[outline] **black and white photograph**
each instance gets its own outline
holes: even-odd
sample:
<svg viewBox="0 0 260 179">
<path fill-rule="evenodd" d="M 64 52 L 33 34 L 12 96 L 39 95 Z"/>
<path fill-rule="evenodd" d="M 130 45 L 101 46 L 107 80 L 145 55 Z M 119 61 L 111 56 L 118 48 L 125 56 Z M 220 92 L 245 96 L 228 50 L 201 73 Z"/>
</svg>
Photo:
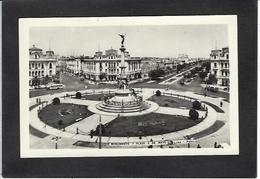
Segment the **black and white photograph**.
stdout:
<svg viewBox="0 0 260 179">
<path fill-rule="evenodd" d="M 237 15 L 223 15 L 221 16 L 176 16 L 130 17 L 52 18 L 19 18 L 20 102 L 20 149 L 22 158 L 41 157 L 130 156 L 238 155 L 239 151 L 238 86 L 237 25 Z"/>
</svg>

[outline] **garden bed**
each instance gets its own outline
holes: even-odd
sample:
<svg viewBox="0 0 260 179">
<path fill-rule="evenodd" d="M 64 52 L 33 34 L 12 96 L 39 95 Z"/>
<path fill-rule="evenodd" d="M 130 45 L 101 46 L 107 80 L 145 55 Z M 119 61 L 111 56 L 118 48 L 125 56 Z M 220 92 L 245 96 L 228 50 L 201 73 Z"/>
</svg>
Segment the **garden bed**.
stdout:
<svg viewBox="0 0 260 179">
<path fill-rule="evenodd" d="M 93 115 L 93 113 L 86 108 L 88 108 L 87 106 L 71 104 L 67 103 L 62 103 L 58 105 L 56 105 L 50 104 L 43 108 L 39 113 L 39 119 L 46 124 L 53 127 L 58 129 L 62 129 L 76 122 L 89 116 Z"/>
<path fill-rule="evenodd" d="M 188 118 L 189 117 L 174 115 L 169 115 L 156 113 L 152 113 L 146 115 L 130 117 L 119 117 L 103 126 L 103 131 L 102 136 L 117 137 L 134 137 L 158 135 L 167 133 L 174 132 L 188 128 L 193 126 L 201 122 L 201 118 L 195 121 Z M 93 134 L 98 136 L 99 132 L 98 127 L 94 132 Z"/>
</svg>

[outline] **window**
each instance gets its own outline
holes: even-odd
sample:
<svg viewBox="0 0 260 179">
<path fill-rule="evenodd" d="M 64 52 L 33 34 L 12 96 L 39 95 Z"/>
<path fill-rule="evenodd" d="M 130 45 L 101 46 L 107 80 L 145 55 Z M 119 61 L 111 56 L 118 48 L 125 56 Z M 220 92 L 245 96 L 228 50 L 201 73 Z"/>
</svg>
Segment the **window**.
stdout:
<svg viewBox="0 0 260 179">
<path fill-rule="evenodd" d="M 52 70 L 49 71 L 49 76 L 52 76 Z"/>
<path fill-rule="evenodd" d="M 217 63 L 214 63 L 214 67 L 217 67 Z"/>
<path fill-rule="evenodd" d="M 29 71 L 29 76 L 31 76 L 31 71 Z"/>
<path fill-rule="evenodd" d="M 226 58 L 229 59 L 229 54 L 228 55 L 227 53 Z"/>
<path fill-rule="evenodd" d="M 49 66 L 50 69 L 52 69 L 52 63 L 50 63 Z"/>
<path fill-rule="evenodd" d="M 40 65 L 42 66 L 42 69 L 44 69 L 44 64 Z"/>
<path fill-rule="evenodd" d="M 32 71 L 32 77 L 34 77 L 34 71 Z"/>
</svg>

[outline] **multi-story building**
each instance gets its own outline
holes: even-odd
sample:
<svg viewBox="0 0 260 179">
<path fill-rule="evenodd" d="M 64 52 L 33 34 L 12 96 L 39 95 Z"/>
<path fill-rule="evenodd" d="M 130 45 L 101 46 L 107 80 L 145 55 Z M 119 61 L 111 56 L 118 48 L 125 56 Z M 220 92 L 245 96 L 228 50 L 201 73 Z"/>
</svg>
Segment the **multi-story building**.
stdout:
<svg viewBox="0 0 260 179">
<path fill-rule="evenodd" d="M 82 60 L 79 58 L 71 57 L 67 59 L 66 60 L 66 70 L 69 72 L 77 75 L 81 73 L 82 71 L 81 64 Z"/>
<path fill-rule="evenodd" d="M 39 80 L 46 76 L 51 77 L 55 75 L 56 73 L 57 56 L 55 55 L 53 51 L 49 50 L 50 51 L 46 51 L 46 54 L 43 54 L 42 49 L 35 47 L 35 45 L 33 45 L 33 47 L 29 49 L 29 58 L 30 56 L 29 63 L 29 84 L 32 85 L 36 85 L 33 83 L 33 79 L 39 79 Z"/>
<path fill-rule="evenodd" d="M 219 49 L 213 50 L 212 50 L 210 54 L 211 68 L 211 74 L 215 75 L 215 76 L 217 80 L 217 85 L 224 86 L 229 86 L 229 72 L 230 74 L 229 67 L 229 48 L 227 47 L 225 47 L 220 50 Z"/>
<path fill-rule="evenodd" d="M 111 49 L 105 51 L 105 55 L 104 53 L 100 51 L 96 52 L 93 58 L 86 58 L 81 60 L 81 69 L 86 78 L 95 81 L 116 81 L 121 71 L 120 64 L 121 66 L 121 55 L 119 55 L 117 50 L 111 48 Z M 141 59 L 139 58 L 131 58 L 129 54 L 126 50 L 125 55 L 125 72 L 127 76 L 128 79 L 131 80 L 142 77 L 141 76 Z"/>
</svg>

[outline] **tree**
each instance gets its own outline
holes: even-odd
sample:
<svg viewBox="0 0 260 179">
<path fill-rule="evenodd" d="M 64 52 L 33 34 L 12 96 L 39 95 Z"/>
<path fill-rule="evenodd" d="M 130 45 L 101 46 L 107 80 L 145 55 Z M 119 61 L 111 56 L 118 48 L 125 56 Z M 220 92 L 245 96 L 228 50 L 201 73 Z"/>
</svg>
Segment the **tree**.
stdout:
<svg viewBox="0 0 260 179">
<path fill-rule="evenodd" d="M 82 95 L 80 92 L 77 92 L 75 96 L 76 96 L 77 99 L 81 99 Z"/>
<path fill-rule="evenodd" d="M 40 80 L 39 77 L 38 79 L 36 75 L 32 80 L 32 86 L 36 86 L 40 85 Z"/>
<path fill-rule="evenodd" d="M 56 97 L 55 97 L 52 102 L 53 105 L 59 105 L 60 103 L 60 99 Z"/>
<path fill-rule="evenodd" d="M 161 96 L 161 91 L 159 90 L 156 91 L 156 96 Z"/>
<path fill-rule="evenodd" d="M 194 109 L 190 109 L 189 113 L 190 119 L 195 120 L 197 120 L 199 116 L 199 113 Z"/>
<path fill-rule="evenodd" d="M 210 70 L 210 65 L 211 67 L 210 62 L 204 62 L 201 66 L 201 67 L 206 69 L 207 72 L 211 71 Z"/>
<path fill-rule="evenodd" d="M 203 72 L 203 71 L 199 73 L 199 77 L 202 79 L 206 78 L 207 76 L 207 72 Z"/>
<path fill-rule="evenodd" d="M 106 78 L 106 73 L 101 73 L 99 76 L 99 77 L 101 81 Z"/>
<path fill-rule="evenodd" d="M 196 102 L 195 100 L 192 104 L 193 109 L 199 110 L 200 108 L 201 110 L 201 103 L 200 102 L 196 100 Z"/>
<path fill-rule="evenodd" d="M 212 74 L 210 74 L 208 80 L 207 79 L 207 84 L 216 84 L 217 82 L 216 76 Z"/>
<path fill-rule="evenodd" d="M 149 74 L 149 76 L 153 79 L 157 79 L 162 76 L 165 75 L 165 71 L 161 69 L 155 69 L 157 70 L 152 70 Z"/>
</svg>

